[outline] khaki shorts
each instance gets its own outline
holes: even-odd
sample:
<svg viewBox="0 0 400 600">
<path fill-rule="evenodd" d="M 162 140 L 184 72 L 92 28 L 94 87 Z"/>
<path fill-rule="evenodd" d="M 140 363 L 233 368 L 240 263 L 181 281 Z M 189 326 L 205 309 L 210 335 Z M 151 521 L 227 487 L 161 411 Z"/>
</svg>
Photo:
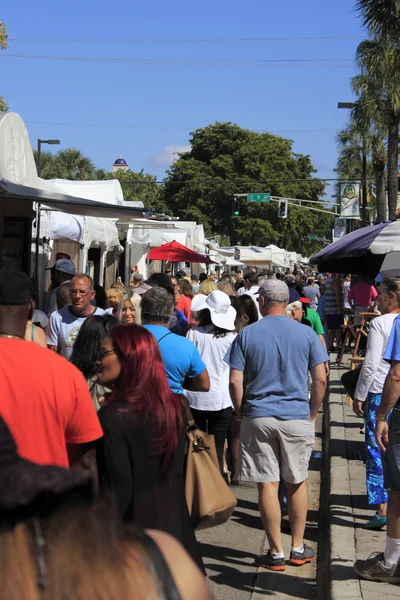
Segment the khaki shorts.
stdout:
<svg viewBox="0 0 400 600">
<path fill-rule="evenodd" d="M 239 477 L 240 481 L 260 483 L 277 482 L 281 479 L 288 483 L 298 484 L 306 480 L 308 476 L 309 463 L 315 440 L 315 430 L 314 423 L 307 419 L 299 420 L 285 420 L 272 417 L 264 417 L 252 418 L 244 417 L 241 426 L 239 460 Z"/>
</svg>

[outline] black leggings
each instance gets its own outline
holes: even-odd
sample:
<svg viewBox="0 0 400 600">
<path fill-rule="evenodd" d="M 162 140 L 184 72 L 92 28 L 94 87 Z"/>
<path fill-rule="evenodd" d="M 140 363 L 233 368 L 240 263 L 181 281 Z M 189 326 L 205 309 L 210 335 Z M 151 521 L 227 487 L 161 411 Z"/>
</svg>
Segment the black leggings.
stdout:
<svg viewBox="0 0 400 600">
<path fill-rule="evenodd" d="M 221 474 L 223 474 L 223 465 L 224 447 L 225 441 L 232 417 L 233 410 L 232 406 L 218 411 L 209 411 L 199 410 L 191 408 L 191 411 L 195 422 L 202 431 L 214 435 L 216 450 Z"/>
</svg>

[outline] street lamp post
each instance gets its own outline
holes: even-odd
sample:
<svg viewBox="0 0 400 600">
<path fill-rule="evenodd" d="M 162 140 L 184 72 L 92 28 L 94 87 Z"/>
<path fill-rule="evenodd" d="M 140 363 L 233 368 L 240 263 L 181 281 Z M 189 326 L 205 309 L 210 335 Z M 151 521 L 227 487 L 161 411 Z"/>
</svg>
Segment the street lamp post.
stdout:
<svg viewBox="0 0 400 600">
<path fill-rule="evenodd" d="M 367 192 L 368 194 L 367 185 L 367 150 L 366 135 L 365 130 L 363 130 L 362 139 L 362 174 L 361 178 L 362 196 L 362 220 L 363 226 L 367 225 Z M 351 110 L 355 108 L 356 104 L 351 102 L 338 102 L 338 109 L 349 109 Z"/>
<path fill-rule="evenodd" d="M 38 287 L 39 284 L 38 278 L 39 258 L 40 231 L 41 212 L 40 211 L 40 204 L 38 201 L 37 205 L 36 220 L 36 245 L 35 268 L 35 280 Z M 56 139 L 50 139 L 46 140 L 38 139 L 37 142 L 37 174 L 39 178 L 41 174 L 41 144 L 60 145 L 60 140 Z"/>
</svg>

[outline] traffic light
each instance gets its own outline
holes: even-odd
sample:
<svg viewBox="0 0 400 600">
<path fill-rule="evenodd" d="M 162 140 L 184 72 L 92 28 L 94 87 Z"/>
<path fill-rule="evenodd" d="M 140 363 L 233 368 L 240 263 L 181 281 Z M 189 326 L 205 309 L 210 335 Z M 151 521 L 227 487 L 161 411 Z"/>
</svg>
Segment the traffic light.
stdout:
<svg viewBox="0 0 400 600">
<path fill-rule="evenodd" d="M 238 217 L 239 215 L 240 217 L 240 211 L 238 198 L 233 200 L 232 209 L 232 216 Z"/>
<path fill-rule="evenodd" d="M 278 217 L 281 218 L 287 218 L 288 214 L 288 204 L 287 200 L 280 200 L 278 206 Z"/>
</svg>

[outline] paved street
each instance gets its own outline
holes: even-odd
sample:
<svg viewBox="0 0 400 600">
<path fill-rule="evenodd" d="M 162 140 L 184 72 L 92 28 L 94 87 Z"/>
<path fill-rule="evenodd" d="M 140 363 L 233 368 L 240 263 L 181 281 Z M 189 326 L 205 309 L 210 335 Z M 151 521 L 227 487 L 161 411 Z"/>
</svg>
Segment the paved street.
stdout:
<svg viewBox="0 0 400 600">
<path fill-rule="evenodd" d="M 223 526 L 197 533 L 202 546 L 208 575 L 216 600 L 260 600 L 268 596 L 283 600 L 290 599 L 375 600 L 381 596 L 389 599 L 400 598 L 399 587 L 388 584 L 362 581 L 354 573 L 353 564 L 357 558 L 367 558 L 372 552 L 384 550 L 385 531 L 373 532 L 363 529 L 364 525 L 374 512 L 367 504 L 365 490 L 364 437 L 360 433 L 361 419 L 355 416 L 351 407 L 346 404 L 346 396 L 340 382 L 340 376 L 347 368 L 346 361 L 342 370 L 332 365 L 329 400 L 325 405 L 325 433 L 327 448 L 325 479 L 321 486 L 322 411 L 317 421 L 317 437 L 309 477 L 309 494 L 310 504 L 309 519 L 306 531 L 306 541 L 318 551 L 317 562 L 300 568 L 288 566 L 284 573 L 276 573 L 253 567 L 254 556 L 266 548 L 266 542 L 258 510 L 256 486 L 242 485 L 233 489 L 238 499 L 238 506 L 230 522 Z M 287 557 L 290 550 L 290 535 L 283 533 L 284 549 Z M 322 491 L 322 505 L 320 510 L 320 487 Z"/>
<path fill-rule="evenodd" d="M 207 571 L 216 600 L 260 600 L 269 595 L 283 600 L 297 598 L 308 599 L 316 597 L 317 589 L 316 577 L 317 567 L 316 562 L 299 568 L 288 566 L 284 573 L 276 573 L 263 569 L 257 569 L 253 564 L 255 555 L 266 549 L 266 541 L 259 515 L 256 486 L 244 484 L 238 487 L 231 487 L 238 499 L 238 506 L 230 522 L 220 527 L 200 532 L 197 536 L 202 545 Z M 321 459 L 319 454 L 321 449 L 321 424 L 322 418 L 320 414 L 317 424 L 317 440 L 309 478 L 309 493 L 310 503 L 309 520 L 306 532 L 306 541 L 316 550 L 318 539 L 318 519 Z M 290 535 L 285 532 L 283 536 L 285 556 L 289 557 L 290 547 Z"/>
<path fill-rule="evenodd" d="M 367 505 L 365 485 L 364 444 L 364 436 L 360 434 L 361 419 L 354 414 L 351 406 L 346 405 L 346 396 L 340 382 L 340 375 L 348 368 L 344 363 L 345 369 L 332 368 L 331 374 L 329 412 L 330 416 L 330 438 L 331 472 L 330 517 L 331 557 L 332 599 L 338 600 L 356 599 L 375 600 L 381 596 L 385 598 L 400 598 L 399 587 L 388 584 L 359 580 L 353 569 L 353 564 L 356 559 L 366 559 L 372 552 L 384 551 L 386 530 L 376 532 L 365 530 L 364 525 L 372 516 L 374 508 Z"/>
</svg>

